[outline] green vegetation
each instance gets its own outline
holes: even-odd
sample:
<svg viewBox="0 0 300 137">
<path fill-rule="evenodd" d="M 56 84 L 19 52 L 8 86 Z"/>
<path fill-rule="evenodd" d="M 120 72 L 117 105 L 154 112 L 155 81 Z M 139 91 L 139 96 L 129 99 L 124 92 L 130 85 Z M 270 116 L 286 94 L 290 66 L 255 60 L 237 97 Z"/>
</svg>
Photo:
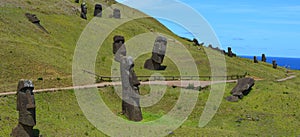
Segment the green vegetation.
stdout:
<svg viewBox="0 0 300 137">
<path fill-rule="evenodd" d="M 34 81 L 36 89 L 55 87 L 64 87 L 72 85 L 72 60 L 77 41 L 85 27 L 91 19 L 94 2 L 100 2 L 106 7 L 114 2 L 107 3 L 102 0 L 87 0 L 88 8 L 88 21 L 79 18 L 79 5 L 70 0 L 0 0 L 0 57 L 1 61 L 0 68 L 0 92 L 16 91 L 18 79 L 30 79 Z M 299 90 L 300 78 L 278 83 L 273 80 L 286 77 L 286 70 L 282 68 L 273 69 L 271 64 L 264 63 L 254 64 L 252 60 L 226 57 L 227 75 L 242 74 L 246 73 L 253 77 L 264 79 L 257 82 L 250 94 L 237 103 L 223 101 L 216 115 L 205 128 L 198 128 L 198 122 L 209 94 L 209 88 L 200 90 L 198 101 L 194 110 L 187 120 L 181 127 L 174 131 L 174 136 L 291 136 L 300 136 L 300 130 L 296 127 L 300 127 L 299 102 L 300 97 Z M 91 125 L 78 106 L 74 91 L 58 91 L 60 92 L 36 94 L 37 110 L 37 124 L 35 128 L 40 130 L 41 134 L 45 136 L 106 136 Z M 115 34 L 123 35 L 127 41 L 139 34 L 157 32 L 168 35 L 185 46 L 194 58 L 200 75 L 211 75 L 209 61 L 204 49 L 212 50 L 204 47 L 199 50 L 186 40 L 179 37 L 151 17 L 133 20 L 123 24 L 111 33 L 104 42 L 97 57 L 96 66 L 96 74 L 108 76 L 111 74 L 111 67 L 113 58 L 112 51 L 112 39 Z M 0 97 L 0 136 L 8 136 L 17 123 L 16 96 Z M 178 98 L 179 92 L 178 88 L 169 87 L 163 98 L 156 105 L 142 109 L 144 118 L 143 122 L 155 120 L 168 112 L 174 105 Z M 99 93 L 112 112 L 121 117 L 119 113 L 121 109 L 121 101 L 111 87 L 99 89 Z M 150 75 L 157 72 L 143 69 L 143 62 L 150 57 L 151 53 L 139 56 L 135 61 L 135 70 L 138 75 Z M 160 75 L 179 75 L 179 71 L 175 64 L 170 58 L 166 57 L 163 64 L 168 67 L 165 71 L 160 71 Z M 36 14 L 41 21 L 41 23 L 51 34 L 46 34 L 33 24 L 28 21 L 24 15 L 27 12 Z M 147 94 L 150 90 L 149 86 L 141 86 L 141 94 Z M 235 84 L 227 84 L 225 98 Z M 167 46 L 174 46 L 172 39 Z M 295 75 L 299 75 L 300 71 L 294 71 Z M 125 5 L 122 9 L 128 9 Z M 135 10 L 139 14 L 143 14 Z"/>
<path fill-rule="evenodd" d="M 300 127 L 300 111 L 298 108 L 300 95 L 298 86 L 300 78 L 280 83 L 265 81 L 257 81 L 250 94 L 237 103 L 228 102 L 224 99 L 217 113 L 205 128 L 198 128 L 198 123 L 210 91 L 207 89 L 200 91 L 198 101 L 193 111 L 189 117 L 181 127 L 174 131 L 173 136 L 262 136 L 299 136 L 300 130 L 295 127 Z M 87 136 L 105 136 L 87 121 L 79 107 L 73 91 L 59 91 L 52 93 L 41 93 L 35 95 L 37 106 L 37 125 L 34 129 L 39 129 L 41 134 L 45 136 Z M 175 88 L 168 87 L 164 97 L 158 103 L 153 106 L 142 109 L 144 118 L 143 122 L 151 121 L 159 118 L 171 110 L 178 99 L 179 93 L 179 88 Z M 0 136 L 5 136 L 9 134 L 11 130 L 17 123 L 17 112 L 15 106 L 16 96 L 0 97 L 1 115 L 0 127 L 1 131 Z M 120 113 L 121 109 L 121 100 L 114 91 L 112 87 L 99 89 L 99 93 L 104 101 L 114 114 L 123 117 Z M 150 86 L 141 86 L 142 95 L 149 94 Z M 229 95 L 229 91 L 233 88 L 235 84 L 227 84 L 226 89 L 225 97 Z"/>
</svg>

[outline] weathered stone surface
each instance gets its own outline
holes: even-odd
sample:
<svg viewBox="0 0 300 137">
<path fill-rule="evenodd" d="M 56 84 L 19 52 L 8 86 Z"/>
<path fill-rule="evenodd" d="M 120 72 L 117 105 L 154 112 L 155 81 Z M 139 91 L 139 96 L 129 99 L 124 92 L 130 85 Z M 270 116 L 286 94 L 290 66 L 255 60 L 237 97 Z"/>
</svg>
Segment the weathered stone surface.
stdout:
<svg viewBox="0 0 300 137">
<path fill-rule="evenodd" d="M 35 107 L 36 109 L 35 102 L 33 91 L 34 87 L 31 81 L 29 80 L 20 80 L 18 84 L 17 90 L 17 109 L 19 112 L 19 122 L 16 128 L 14 128 L 12 132 L 12 136 L 17 137 L 33 137 L 33 126 L 35 126 L 36 122 L 36 112 Z"/>
<path fill-rule="evenodd" d="M 84 19 L 87 19 L 87 15 L 86 17 L 87 11 L 87 7 L 86 3 L 83 2 L 81 5 L 81 12 L 80 17 Z"/>
<path fill-rule="evenodd" d="M 140 106 L 140 98 L 139 87 L 140 83 L 138 80 L 136 75 L 134 71 L 134 63 L 132 57 L 128 56 L 130 57 L 122 57 L 121 62 L 120 68 L 121 72 L 122 88 L 122 112 L 129 120 L 136 121 L 140 121 L 144 118 L 142 118 L 142 114 Z"/>
<path fill-rule="evenodd" d="M 200 46 L 200 45 L 197 39 L 195 38 L 194 37 L 193 42 L 194 46 Z"/>
<path fill-rule="evenodd" d="M 255 55 L 254 57 L 253 60 L 254 58 L 254 63 L 258 63 L 257 57 Z"/>
<path fill-rule="evenodd" d="M 102 5 L 100 4 L 95 4 L 94 15 L 96 17 L 102 17 Z"/>
<path fill-rule="evenodd" d="M 36 25 L 37 26 L 44 31 L 44 32 L 49 33 L 40 23 L 40 21 L 36 15 L 35 14 L 25 13 L 25 15 L 29 21 Z"/>
<path fill-rule="evenodd" d="M 117 19 L 120 19 L 121 17 L 121 11 L 118 9 L 114 9 L 113 12 L 113 17 Z"/>
<path fill-rule="evenodd" d="M 229 57 L 233 57 L 233 55 L 231 47 L 228 47 L 228 55 Z"/>
<path fill-rule="evenodd" d="M 265 62 L 266 62 L 267 59 L 266 58 L 265 54 L 262 54 L 262 60 L 260 61 Z"/>
<path fill-rule="evenodd" d="M 238 102 L 239 98 L 240 97 L 234 96 L 229 96 L 225 99 L 228 101 L 233 102 Z"/>
<path fill-rule="evenodd" d="M 120 48 L 121 46 L 122 48 L 122 46 L 125 42 L 125 40 L 123 36 L 117 35 L 113 37 L 113 42 L 114 40 L 113 45 L 113 54 L 116 54 L 117 52 Z"/>
<path fill-rule="evenodd" d="M 155 41 L 154 46 L 152 51 L 152 55 L 151 59 L 146 60 L 144 64 L 144 68 L 146 69 L 155 70 L 163 70 L 167 67 L 165 66 L 161 66 L 161 65 L 163 62 L 166 51 L 167 45 L 167 39 L 165 37 L 159 36 L 158 36 Z"/>
<path fill-rule="evenodd" d="M 115 37 L 114 35 L 113 42 L 114 40 L 113 47 L 113 53 L 115 56 L 115 61 L 120 62 L 122 57 L 126 56 L 127 52 L 126 51 L 125 40 L 123 36 L 116 35 Z"/>
<path fill-rule="evenodd" d="M 239 79 L 237 84 L 232 90 L 230 93 L 233 95 L 226 98 L 229 101 L 235 102 L 238 100 L 236 100 L 237 98 L 241 99 L 246 95 L 248 95 L 255 83 L 255 80 L 252 78 L 241 78 L 243 79 Z"/>
<path fill-rule="evenodd" d="M 274 69 L 277 69 L 277 65 L 278 66 L 275 59 L 274 61 L 273 59 L 272 64 Z"/>
<path fill-rule="evenodd" d="M 25 15 L 28 19 L 30 22 L 35 23 L 40 23 L 40 21 L 35 14 L 25 13 Z"/>
</svg>

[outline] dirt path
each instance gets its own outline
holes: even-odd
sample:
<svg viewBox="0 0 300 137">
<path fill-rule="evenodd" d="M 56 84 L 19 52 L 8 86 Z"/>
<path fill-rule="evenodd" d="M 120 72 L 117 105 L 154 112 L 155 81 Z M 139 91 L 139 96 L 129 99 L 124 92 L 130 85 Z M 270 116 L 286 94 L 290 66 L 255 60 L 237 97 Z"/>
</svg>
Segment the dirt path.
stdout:
<svg viewBox="0 0 300 137">
<path fill-rule="evenodd" d="M 186 87 L 190 84 L 193 84 L 195 88 L 196 87 L 200 87 L 198 86 L 205 87 L 206 87 L 213 84 L 221 83 L 225 83 L 225 82 L 229 83 L 233 83 L 237 81 L 238 80 L 228 80 L 226 81 L 213 81 L 215 82 L 207 81 L 153 81 L 141 82 L 141 85 L 162 85 L 173 86 L 182 87 Z M 121 82 L 105 82 L 96 84 L 91 85 L 77 86 L 72 87 L 56 88 L 42 89 L 34 90 L 34 93 L 49 92 L 51 92 L 65 90 L 79 89 L 92 88 L 96 87 L 99 88 L 107 87 L 108 86 L 121 85 Z M 7 92 L 5 93 L 0 93 L 0 97 L 3 96 L 14 95 L 17 93 L 15 92 Z"/>
<path fill-rule="evenodd" d="M 292 76 L 290 76 L 286 78 L 276 80 L 276 82 L 281 82 L 286 81 L 297 77 L 294 75 Z"/>
</svg>

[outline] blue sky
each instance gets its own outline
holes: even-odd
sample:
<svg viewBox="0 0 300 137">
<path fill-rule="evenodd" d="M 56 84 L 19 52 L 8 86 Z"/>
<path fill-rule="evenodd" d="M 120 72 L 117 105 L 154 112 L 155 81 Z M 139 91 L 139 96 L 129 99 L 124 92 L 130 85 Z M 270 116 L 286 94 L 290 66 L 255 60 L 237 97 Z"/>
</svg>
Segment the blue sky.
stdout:
<svg viewBox="0 0 300 137">
<path fill-rule="evenodd" d="M 226 49 L 230 46 L 238 55 L 256 55 L 258 56 L 264 53 L 268 56 L 287 57 L 300 57 L 300 0 L 263 0 L 259 1 L 231 0 L 180 0 L 180 2 L 192 8 L 200 14 L 209 24 L 215 32 L 221 44 L 221 48 Z M 204 39 L 205 35 L 197 36 L 190 35 L 191 32 L 195 34 L 200 33 L 200 31 L 194 32 L 190 30 L 183 29 L 178 22 L 174 22 L 159 18 L 161 22 L 179 36 L 190 38 L 196 37 L 207 44 L 209 43 L 208 39 Z M 155 15 L 154 11 L 157 10 L 153 2 L 158 3 L 156 6 L 167 5 L 168 2 L 172 2 L 174 0 L 140 0 L 144 4 L 148 2 L 154 6 L 145 8 L 135 3 L 123 3 L 129 6 L 136 8 L 146 13 L 151 16 Z M 186 18 L 193 18 L 190 13 L 185 12 L 185 14 L 179 15 L 177 12 L 175 15 L 169 14 L 164 16 L 172 17 L 170 16 L 181 16 L 183 20 Z M 190 23 L 191 26 L 195 28 L 201 28 L 202 24 L 194 24 Z M 116 0 L 120 2 L 125 0 Z"/>
</svg>

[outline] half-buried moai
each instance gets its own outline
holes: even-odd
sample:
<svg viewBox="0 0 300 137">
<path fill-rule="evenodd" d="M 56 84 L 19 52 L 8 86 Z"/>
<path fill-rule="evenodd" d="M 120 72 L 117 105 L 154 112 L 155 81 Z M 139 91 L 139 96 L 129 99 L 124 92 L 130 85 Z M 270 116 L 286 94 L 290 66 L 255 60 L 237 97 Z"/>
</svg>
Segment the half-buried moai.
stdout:
<svg viewBox="0 0 300 137">
<path fill-rule="evenodd" d="M 142 114 L 140 106 L 140 98 L 139 87 L 140 83 L 138 80 L 136 75 L 134 71 L 134 63 L 132 57 L 128 56 L 124 56 L 122 57 L 121 58 L 121 62 L 120 68 L 121 72 L 122 88 L 122 112 L 129 120 L 134 121 L 140 121 L 144 118 L 142 118 Z"/>
<path fill-rule="evenodd" d="M 121 17 L 121 11 L 120 10 L 115 8 L 113 11 L 113 17 L 117 19 L 120 19 Z"/>
<path fill-rule="evenodd" d="M 231 47 L 228 47 L 228 55 L 229 57 L 233 57 L 233 53 Z"/>
<path fill-rule="evenodd" d="M 274 69 L 277 69 L 277 65 L 278 66 L 275 59 L 274 61 L 273 59 L 272 64 Z"/>
<path fill-rule="evenodd" d="M 266 58 L 265 54 L 262 54 L 262 59 L 261 60 L 262 62 L 266 62 L 267 59 Z"/>
<path fill-rule="evenodd" d="M 34 96 L 33 92 L 34 86 L 31 80 L 20 80 L 18 84 L 17 91 L 17 109 L 19 112 L 19 118 L 17 127 L 14 128 L 11 135 L 14 137 L 32 137 L 34 136 L 33 131 L 33 127 L 35 126 L 36 122 L 36 109 Z"/>
<path fill-rule="evenodd" d="M 158 36 L 155 41 L 152 53 L 152 57 L 149 59 L 145 61 L 144 66 L 145 69 L 154 70 L 165 70 L 166 68 L 166 66 L 161 66 L 161 65 L 163 62 L 167 47 L 167 40 L 166 38 L 162 36 Z"/>
<path fill-rule="evenodd" d="M 115 61 L 120 62 L 122 57 L 125 56 L 126 56 L 126 48 L 124 42 L 125 44 L 125 40 L 123 36 L 117 35 L 115 37 L 114 35 L 113 42 L 114 40 L 113 45 L 113 53 L 115 56 Z"/>
<path fill-rule="evenodd" d="M 102 17 L 102 5 L 100 4 L 95 4 L 94 15 L 96 17 Z"/>
<path fill-rule="evenodd" d="M 87 19 L 87 15 L 86 17 L 87 11 L 87 6 L 85 2 L 84 1 L 81 5 L 81 12 L 80 17 L 84 19 Z"/>
<path fill-rule="evenodd" d="M 257 57 L 255 55 L 254 58 L 254 63 L 258 63 Z"/>
</svg>

